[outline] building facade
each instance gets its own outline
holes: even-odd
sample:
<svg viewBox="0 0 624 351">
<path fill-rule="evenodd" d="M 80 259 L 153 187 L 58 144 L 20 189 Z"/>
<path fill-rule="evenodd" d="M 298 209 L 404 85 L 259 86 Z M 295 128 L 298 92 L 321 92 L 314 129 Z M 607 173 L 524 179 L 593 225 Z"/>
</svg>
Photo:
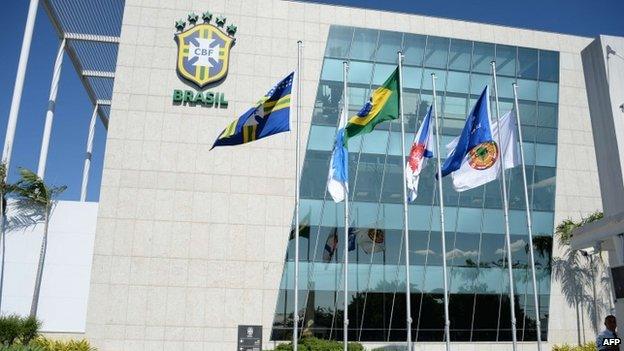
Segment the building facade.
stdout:
<svg viewBox="0 0 624 351">
<path fill-rule="evenodd" d="M 123 19 L 96 232 L 86 328 L 86 334 L 101 350 L 228 350 L 236 347 L 238 325 L 262 325 L 264 349 L 291 337 L 293 317 L 293 244 L 289 237 L 293 224 L 295 173 L 295 132 L 284 133 L 241 146 L 210 148 L 227 123 L 249 108 L 267 89 L 296 68 L 298 39 L 304 43 L 301 79 L 302 135 L 301 221 L 310 233 L 301 242 L 300 315 L 304 317 L 302 333 L 327 338 L 342 339 L 342 250 L 328 260 L 322 257 L 327 237 L 341 231 L 343 209 L 328 198 L 325 183 L 342 94 L 342 61 L 349 62 L 349 113 L 355 113 L 396 66 L 399 49 L 405 53 L 403 76 L 407 137 L 409 141 L 432 100 L 431 73 L 436 73 L 438 105 L 442 120 L 443 145 L 459 134 L 467 113 L 485 85 L 491 82 L 490 61 L 497 63 L 501 112 L 513 108 L 512 83 L 517 81 L 537 255 L 539 306 L 534 306 L 526 248 L 528 244 L 520 169 L 509 171 L 510 212 L 518 337 L 524 349 L 534 349 L 536 309 L 542 323 L 542 338 L 550 344 L 591 340 L 597 314 L 586 314 L 586 308 L 570 302 L 570 295 L 551 274 L 551 262 L 565 253 L 552 236 L 557 223 L 602 209 L 580 51 L 591 42 L 589 38 L 413 15 L 289 1 L 176 1 L 146 2 L 127 0 Z M 382 124 L 372 133 L 350 141 L 351 225 L 359 231 L 382 233 L 383 248 L 364 249 L 357 246 L 350 254 L 349 338 L 377 346 L 402 342 L 405 334 L 404 256 L 402 238 L 400 124 L 394 122 Z M 450 278 L 451 339 L 465 350 L 509 350 L 511 337 L 500 185 L 497 181 L 464 193 L 456 193 L 445 178 L 446 239 Z M 443 349 L 441 242 L 433 167 L 427 168 L 421 181 L 418 200 L 409 206 L 413 331 L 417 349 Z M 206 11 L 226 22 L 221 31 L 236 39 L 228 54 L 229 66 L 226 77 L 199 90 L 177 71 L 176 22 L 182 18 L 186 22 L 183 31 L 193 27 L 186 15 Z M 203 103 L 175 100 L 175 90 L 208 91 L 227 103 Z M 604 295 L 593 299 L 608 307 Z"/>
</svg>

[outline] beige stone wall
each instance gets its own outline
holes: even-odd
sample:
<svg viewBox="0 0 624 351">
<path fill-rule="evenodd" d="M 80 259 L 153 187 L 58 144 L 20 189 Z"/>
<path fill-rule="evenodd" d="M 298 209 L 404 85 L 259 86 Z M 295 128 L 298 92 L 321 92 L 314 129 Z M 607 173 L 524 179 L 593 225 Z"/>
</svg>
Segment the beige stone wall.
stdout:
<svg viewBox="0 0 624 351">
<path fill-rule="evenodd" d="M 302 146 L 306 143 L 329 24 L 352 25 L 561 51 L 561 68 L 556 221 L 600 209 L 600 197 L 579 53 L 590 40 L 586 38 L 404 14 L 275 0 L 126 0 L 104 167 L 87 322 L 87 335 L 102 351 L 133 350 L 234 350 L 238 324 L 263 324 L 266 347 L 270 333 L 294 203 L 294 133 L 286 133 L 241 146 L 209 150 L 217 135 L 232 119 L 242 113 L 273 84 L 296 67 L 297 40 L 304 40 L 302 115 Z M 230 103 L 227 109 L 173 106 L 171 90 L 187 88 L 175 73 L 176 52 L 174 20 L 207 10 L 222 15 L 238 26 L 228 77 L 213 90 L 225 93 Z M 550 337 L 553 341 L 567 340 L 576 328 L 571 310 L 562 302 L 556 283 L 552 285 Z M 510 350 L 509 344 L 458 344 L 460 350 Z M 442 349 L 442 344 L 429 344 L 428 349 Z M 526 345 L 523 349 L 534 349 L 534 345 Z"/>
</svg>

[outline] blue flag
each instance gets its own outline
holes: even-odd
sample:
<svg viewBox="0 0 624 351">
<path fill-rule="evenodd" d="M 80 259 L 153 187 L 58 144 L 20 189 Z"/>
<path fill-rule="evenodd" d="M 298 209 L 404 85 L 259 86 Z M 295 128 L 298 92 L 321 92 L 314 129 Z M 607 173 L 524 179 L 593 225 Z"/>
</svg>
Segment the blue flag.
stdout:
<svg viewBox="0 0 624 351">
<path fill-rule="evenodd" d="M 493 141 L 489 109 L 489 87 L 486 86 L 470 113 L 467 117 L 465 125 L 453 150 L 452 150 L 442 166 L 442 175 L 443 177 L 458 170 L 462 165 L 468 153 L 479 145 L 492 146 L 495 158 L 498 154 L 496 145 Z M 484 152 L 488 152 L 489 148 L 483 148 Z"/>
<path fill-rule="evenodd" d="M 267 92 L 267 94 L 260 99 L 257 104 L 227 126 L 221 133 L 213 145 L 213 148 L 217 146 L 238 145 L 257 140 L 275 134 L 288 131 L 290 130 L 290 101 L 294 71 Z"/>
</svg>

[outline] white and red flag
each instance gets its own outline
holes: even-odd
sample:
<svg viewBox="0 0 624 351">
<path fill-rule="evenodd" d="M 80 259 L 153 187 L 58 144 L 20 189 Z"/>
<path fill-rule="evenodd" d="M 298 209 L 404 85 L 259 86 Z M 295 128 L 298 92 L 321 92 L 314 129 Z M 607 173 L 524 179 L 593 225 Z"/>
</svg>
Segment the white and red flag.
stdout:
<svg viewBox="0 0 624 351">
<path fill-rule="evenodd" d="M 418 190 L 419 176 L 423 168 L 425 167 L 427 159 L 434 156 L 432 149 L 433 145 L 433 137 L 431 125 L 431 121 L 432 107 L 430 106 L 426 115 L 414 139 L 408 158 L 405 177 L 406 177 L 407 186 L 410 192 L 408 196 L 409 201 L 412 202 L 416 199 Z"/>
</svg>

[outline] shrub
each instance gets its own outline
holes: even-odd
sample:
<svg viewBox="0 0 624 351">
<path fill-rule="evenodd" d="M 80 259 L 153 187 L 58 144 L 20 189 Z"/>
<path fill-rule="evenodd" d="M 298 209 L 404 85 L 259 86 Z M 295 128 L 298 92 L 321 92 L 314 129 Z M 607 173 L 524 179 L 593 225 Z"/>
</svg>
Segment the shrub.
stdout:
<svg viewBox="0 0 624 351">
<path fill-rule="evenodd" d="M 590 342 L 583 345 L 570 345 L 566 344 L 560 345 L 554 345 L 552 349 L 552 351 L 597 351 L 597 349 L 594 342 Z"/>
<path fill-rule="evenodd" d="M 13 345 L 0 347 L 0 350 L 5 351 L 45 351 L 45 350 L 39 347 L 35 346 L 16 344 Z"/>
<path fill-rule="evenodd" d="M 89 342 L 85 339 L 79 340 L 54 340 L 42 337 L 39 337 L 31 342 L 31 346 L 39 347 L 43 351 L 96 351 L 96 348 L 92 347 Z"/>
<path fill-rule="evenodd" d="M 16 343 L 26 345 L 37 336 L 41 323 L 33 317 L 21 317 L 17 315 L 1 316 L 0 319 L 0 343 L 5 346 L 16 344 Z"/>
<path fill-rule="evenodd" d="M 342 351 L 343 349 L 342 342 L 335 341 L 331 340 L 325 340 L 312 337 L 307 337 L 301 339 L 298 344 L 298 350 L 303 351 Z M 348 351 L 364 351 L 364 347 L 359 343 L 355 342 L 348 343 Z M 291 343 L 279 345 L 274 351 L 292 351 L 293 347 Z"/>
</svg>

